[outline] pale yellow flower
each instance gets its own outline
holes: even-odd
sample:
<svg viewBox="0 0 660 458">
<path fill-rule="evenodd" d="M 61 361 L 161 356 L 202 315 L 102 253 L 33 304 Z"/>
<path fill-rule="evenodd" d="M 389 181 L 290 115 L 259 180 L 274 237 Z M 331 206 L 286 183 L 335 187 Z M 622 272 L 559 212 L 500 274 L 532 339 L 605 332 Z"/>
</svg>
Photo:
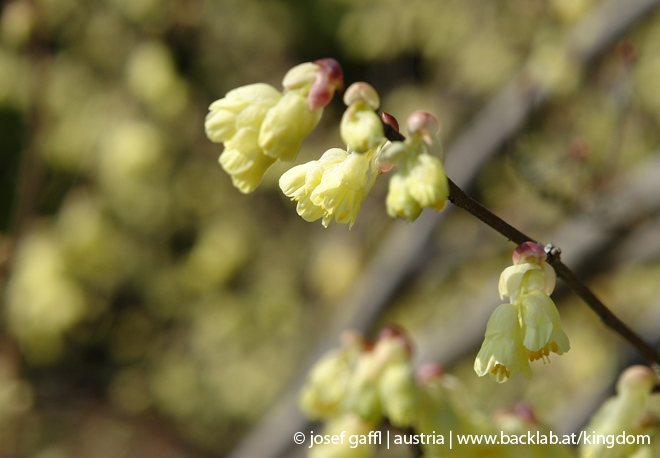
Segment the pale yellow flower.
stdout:
<svg viewBox="0 0 660 458">
<path fill-rule="evenodd" d="M 333 219 L 339 223 L 348 223 L 352 226 L 359 212 L 361 204 L 375 182 L 378 172 L 374 162 L 374 154 L 349 153 L 336 147 L 327 151 L 318 161 L 314 161 L 294 167 L 280 177 L 280 187 L 285 194 L 298 202 L 297 213 L 307 221 L 314 221 L 321 218 L 323 224 L 326 228 Z"/>
<path fill-rule="evenodd" d="M 291 161 L 295 159 L 303 139 L 311 132 L 318 123 L 322 114 L 322 108 L 311 113 L 307 106 L 306 94 L 310 87 L 303 89 L 287 92 L 277 104 L 269 111 L 264 120 L 259 135 L 259 145 L 268 156 L 285 161 Z"/>
<path fill-rule="evenodd" d="M 503 383 L 510 377 L 512 372 L 521 372 L 527 379 L 531 378 L 532 373 L 528 358 L 528 352 L 523 343 L 523 335 L 519 320 L 519 307 L 513 304 L 501 304 L 492 314 L 487 325 L 484 341 L 475 361 L 474 367 L 475 371 L 480 377 L 488 374 L 499 383 Z"/>
<path fill-rule="evenodd" d="M 649 401 L 649 396 L 657 380 L 652 370 L 644 366 L 633 366 L 626 369 L 618 379 L 616 386 L 617 395 L 608 399 L 591 419 L 584 429 L 589 435 L 618 436 L 622 434 L 631 435 L 646 434 L 645 427 L 649 426 L 645 419 L 648 415 Z M 611 447 L 601 441 L 590 440 L 590 443 L 581 443 L 579 449 L 579 458 L 623 458 L 631 456 L 638 449 L 638 444 L 622 444 L 618 443 Z"/>
<path fill-rule="evenodd" d="M 422 208 L 418 201 L 413 198 L 410 191 L 410 174 L 396 173 L 390 178 L 389 185 L 389 191 L 386 198 L 386 207 L 389 216 L 394 218 L 399 217 L 407 220 L 411 222 L 417 219 L 422 212 Z"/>
<path fill-rule="evenodd" d="M 283 96 L 276 89 L 269 85 L 262 83 L 257 83 L 235 89 L 228 92 L 225 97 L 216 101 L 210 105 L 208 114 L 205 121 L 205 130 L 208 138 L 215 142 L 228 142 L 241 128 L 251 128 L 259 131 L 261 124 L 269 109 L 275 106 Z"/>
<path fill-rule="evenodd" d="M 318 123 L 322 115 L 323 107 L 331 100 L 333 92 L 343 86 L 343 76 L 338 63 L 333 59 L 323 59 L 315 62 L 301 64 L 288 71 L 283 80 L 285 94 L 267 114 L 261 126 L 259 137 L 259 144 L 266 155 L 286 161 L 294 160 L 300 148 L 302 141 L 314 128 Z"/>
<path fill-rule="evenodd" d="M 384 130 L 381 119 L 374 110 L 378 109 L 380 103 L 378 95 L 374 88 L 367 83 L 361 82 L 350 85 L 344 95 L 344 101 L 348 108 L 343 114 L 340 125 L 340 136 L 348 146 L 348 150 L 363 153 L 376 147 L 385 141 Z"/>
<path fill-rule="evenodd" d="M 545 262 L 546 254 L 542 247 L 532 242 L 526 242 L 518 247 L 514 252 L 514 265 L 506 268 L 501 275 L 498 286 L 501 300 L 509 296 L 511 304 L 515 302 L 519 295 L 529 291 L 540 290 L 549 296 L 554 289 L 556 280 L 556 275 L 553 268 Z"/>
<path fill-rule="evenodd" d="M 475 370 L 480 377 L 490 372 L 499 383 L 506 381 L 512 371 L 519 370 L 527 377 L 531 377 L 531 369 L 528 362 L 547 358 L 551 352 L 561 355 L 570 349 L 569 340 L 562 328 L 559 314 L 555 305 L 548 295 L 554 288 L 556 275 L 552 267 L 545 263 L 546 254 L 542 247 L 532 242 L 527 242 L 519 246 L 514 252 L 513 260 L 515 265 L 505 269 L 500 278 L 499 289 L 501 298 L 510 297 L 510 303 L 499 306 L 489 320 L 486 332 L 486 337 L 475 363 Z M 525 364 L 519 363 L 524 358 Z"/>
<path fill-rule="evenodd" d="M 315 62 L 298 65 L 286 74 L 283 81 L 285 91 L 284 96 L 269 85 L 261 83 L 245 86 L 231 91 L 223 98 L 211 104 L 205 123 L 205 130 L 209 140 L 225 143 L 225 149 L 220 158 L 221 166 L 231 175 L 233 184 L 244 193 L 249 193 L 257 187 L 266 171 L 277 159 L 289 161 L 294 159 L 303 140 L 317 124 L 322 114 L 322 109 L 330 101 L 335 90 L 343 85 L 341 69 L 334 59 L 324 59 Z"/>
<path fill-rule="evenodd" d="M 553 301 L 542 290 L 534 290 L 521 296 L 521 305 L 523 344 L 528 351 L 528 356 L 530 361 L 547 358 L 551 351 L 560 355 L 570 350 L 570 344 L 568 338 L 562 328 L 559 314 Z"/>
<path fill-rule="evenodd" d="M 353 370 L 358 359 L 364 350 L 364 342 L 361 336 L 355 332 L 346 332 L 342 337 L 342 347 L 327 354 L 318 361 L 309 372 L 306 383 L 301 392 L 300 399 L 300 407 L 308 418 L 316 420 L 321 419 L 329 419 L 339 416 Z"/>
<path fill-rule="evenodd" d="M 393 217 L 400 217 L 412 222 L 419 216 L 423 208 L 433 208 L 439 211 L 444 208 L 449 193 L 448 182 L 444 168 L 440 160 L 430 154 L 430 147 L 439 147 L 432 134 L 425 129 L 425 124 L 417 122 L 421 116 L 430 125 L 437 122 L 430 114 L 417 112 L 412 115 L 408 121 L 409 131 L 416 128 L 404 142 L 393 142 L 385 147 L 379 157 L 379 161 L 386 163 L 397 164 L 398 168 L 390 180 L 390 185 L 386 203 L 388 214 Z"/>
</svg>

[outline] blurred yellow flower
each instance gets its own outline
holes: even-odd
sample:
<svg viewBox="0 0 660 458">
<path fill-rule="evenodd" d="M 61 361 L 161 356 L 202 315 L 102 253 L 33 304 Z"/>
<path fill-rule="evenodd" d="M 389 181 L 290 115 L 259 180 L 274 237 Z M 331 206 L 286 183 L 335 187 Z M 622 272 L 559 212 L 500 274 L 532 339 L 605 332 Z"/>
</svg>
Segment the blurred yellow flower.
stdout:
<svg viewBox="0 0 660 458">
<path fill-rule="evenodd" d="M 433 116 L 425 112 L 415 112 L 409 118 L 407 124 L 410 135 L 404 142 L 393 142 L 385 147 L 379 157 L 379 162 L 397 164 L 399 168 L 391 178 L 389 190 L 386 200 L 388 214 L 392 217 L 400 217 L 412 222 L 420 215 L 423 208 L 435 208 L 438 212 L 444 208 L 449 193 L 448 182 L 442 162 L 436 157 L 429 154 L 431 148 L 440 150 L 440 146 L 435 138 L 435 134 L 439 128 L 437 121 Z"/>
</svg>

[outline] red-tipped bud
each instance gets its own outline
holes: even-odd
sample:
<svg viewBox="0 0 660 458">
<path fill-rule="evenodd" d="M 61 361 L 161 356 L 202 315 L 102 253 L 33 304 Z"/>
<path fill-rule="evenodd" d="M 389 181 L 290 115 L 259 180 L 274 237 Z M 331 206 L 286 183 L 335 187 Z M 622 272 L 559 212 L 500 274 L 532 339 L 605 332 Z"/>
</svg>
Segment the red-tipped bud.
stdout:
<svg viewBox="0 0 660 458">
<path fill-rule="evenodd" d="M 325 58 L 314 61 L 313 63 L 320 66 L 319 70 L 317 70 L 317 76 L 322 75 L 330 82 L 334 85 L 337 91 L 343 91 L 343 73 L 342 69 L 340 65 L 335 59 L 331 58 Z"/>
<path fill-rule="evenodd" d="M 430 113 L 422 111 L 417 111 L 410 115 L 406 124 L 409 134 L 419 133 L 428 145 L 433 144 L 433 138 L 440 130 L 440 125 L 437 119 Z"/>
<path fill-rule="evenodd" d="M 419 368 L 416 373 L 416 378 L 419 383 L 422 384 L 430 383 L 443 377 L 445 373 L 445 370 L 443 366 L 437 363 L 426 363 Z"/>
<path fill-rule="evenodd" d="M 542 260 L 545 260 L 547 256 L 544 249 L 539 245 L 533 242 L 525 242 L 517 247 L 514 251 L 512 258 L 513 260 L 513 264 L 515 265 L 526 262 L 532 261 L 537 263 Z"/>
<path fill-rule="evenodd" d="M 315 71 L 315 77 L 307 97 L 309 110 L 313 112 L 328 105 L 336 91 L 341 91 L 343 88 L 343 73 L 340 65 L 335 59 L 327 58 L 312 62 L 320 67 Z"/>
<path fill-rule="evenodd" d="M 344 94 L 343 101 L 348 106 L 361 102 L 365 103 L 374 110 L 377 110 L 380 105 L 380 100 L 377 92 L 371 85 L 365 82 L 356 82 L 349 86 Z"/>
<path fill-rule="evenodd" d="M 381 114 L 381 118 L 383 122 L 384 123 L 391 126 L 392 127 L 398 132 L 399 132 L 399 125 L 397 120 L 391 115 L 388 113 L 384 112 Z"/>
</svg>

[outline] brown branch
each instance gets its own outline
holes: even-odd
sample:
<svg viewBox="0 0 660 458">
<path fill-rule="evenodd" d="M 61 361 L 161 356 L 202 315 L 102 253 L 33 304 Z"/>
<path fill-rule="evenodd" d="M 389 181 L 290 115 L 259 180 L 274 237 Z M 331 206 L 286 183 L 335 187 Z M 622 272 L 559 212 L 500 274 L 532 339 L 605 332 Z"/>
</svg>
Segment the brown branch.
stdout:
<svg viewBox="0 0 660 458">
<path fill-rule="evenodd" d="M 548 253 L 548 263 L 552 265 L 558 277 L 562 279 L 599 317 L 605 324 L 626 340 L 644 356 L 655 369 L 660 368 L 660 353 L 640 337 L 607 308 L 603 302 L 560 260 L 561 249 L 550 245 L 545 249 Z M 469 196 L 449 178 L 449 201 L 468 212 L 518 245 L 529 241 L 539 243 L 506 222 Z M 386 137 L 391 141 L 401 141 L 405 138 L 389 125 L 384 124 Z"/>
<path fill-rule="evenodd" d="M 558 277 L 562 279 L 599 317 L 605 324 L 635 347 L 649 362 L 655 368 L 660 366 L 660 353 L 640 337 L 607 308 L 603 302 L 560 260 L 560 251 L 557 247 L 548 246 L 548 261 L 553 267 Z M 491 212 L 469 196 L 456 185 L 453 181 L 449 180 L 449 200 L 455 205 L 462 208 L 500 233 L 516 244 L 520 244 L 529 241 L 538 243 Z"/>
</svg>

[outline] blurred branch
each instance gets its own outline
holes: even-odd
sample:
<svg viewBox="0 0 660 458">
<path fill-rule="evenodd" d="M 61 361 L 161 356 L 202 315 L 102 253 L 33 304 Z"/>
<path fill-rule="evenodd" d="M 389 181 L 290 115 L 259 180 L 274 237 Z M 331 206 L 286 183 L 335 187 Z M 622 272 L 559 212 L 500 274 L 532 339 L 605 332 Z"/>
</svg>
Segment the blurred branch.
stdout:
<svg viewBox="0 0 660 458">
<path fill-rule="evenodd" d="M 294 446 L 292 438 L 295 432 L 309 430 L 311 424 L 302 417 L 297 408 L 297 394 L 310 366 L 322 354 L 337 344 L 337 334 L 348 327 L 364 330 L 368 329 L 382 311 L 407 276 L 420 265 L 427 254 L 429 241 L 438 224 L 452 212 L 451 207 L 442 213 L 424 212 L 413 226 L 398 221 L 368 265 L 352 293 L 340 309 L 345 311 L 329 328 L 328 333 L 320 341 L 309 362 L 301 368 L 301 374 L 291 388 L 256 427 L 248 434 L 229 458 L 276 458 L 288 452 L 303 453 L 303 448 Z M 491 101 L 447 151 L 447 168 L 454 180 L 466 187 L 472 183 L 484 162 L 496 152 L 526 121 L 530 113 L 549 97 L 549 90 L 531 80 L 524 69 L 516 75 Z M 576 65 L 585 66 L 639 19 L 660 5 L 660 0 L 613 0 L 596 9 L 590 16 L 576 25 L 567 35 L 566 52 L 573 56 Z"/>
</svg>

